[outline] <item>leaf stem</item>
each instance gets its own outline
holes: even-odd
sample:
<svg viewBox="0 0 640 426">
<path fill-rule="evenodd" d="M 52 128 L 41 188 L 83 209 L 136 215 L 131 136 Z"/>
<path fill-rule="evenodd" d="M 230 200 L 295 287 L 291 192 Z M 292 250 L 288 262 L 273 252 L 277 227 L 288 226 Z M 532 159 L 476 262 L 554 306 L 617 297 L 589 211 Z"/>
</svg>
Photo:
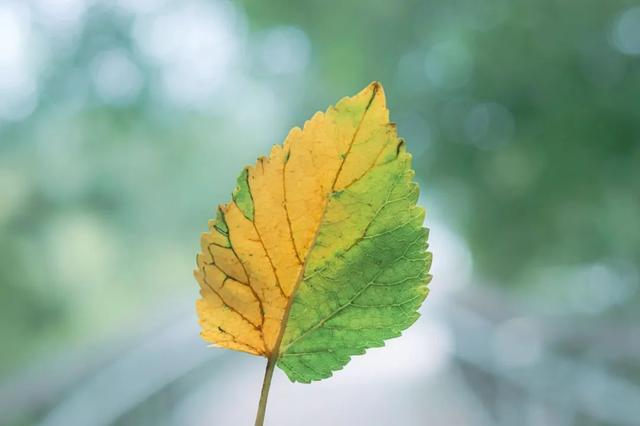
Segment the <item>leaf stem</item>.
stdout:
<svg viewBox="0 0 640 426">
<path fill-rule="evenodd" d="M 277 356 L 268 356 L 268 359 L 263 382 L 257 414 L 255 424 L 255 426 L 263 426 L 266 409 L 267 401 L 271 383 L 277 360 Z"/>
</svg>

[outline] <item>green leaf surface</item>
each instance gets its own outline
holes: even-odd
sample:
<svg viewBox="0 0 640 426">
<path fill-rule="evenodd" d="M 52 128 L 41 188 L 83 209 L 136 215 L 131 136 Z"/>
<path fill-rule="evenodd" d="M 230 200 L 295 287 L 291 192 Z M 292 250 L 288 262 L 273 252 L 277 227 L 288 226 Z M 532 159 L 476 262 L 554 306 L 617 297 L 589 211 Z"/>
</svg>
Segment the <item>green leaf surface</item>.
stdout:
<svg viewBox="0 0 640 426">
<path fill-rule="evenodd" d="M 353 185 L 331 196 L 315 247 L 310 253 L 304 278 L 294 299 L 282 342 L 278 364 L 292 381 L 307 382 L 327 378 L 348 363 L 351 356 L 362 354 L 369 348 L 383 346 L 384 340 L 398 336 L 418 318 L 417 310 L 427 295 L 431 255 L 426 251 L 428 231 L 422 227 L 425 211 L 416 205 L 419 187 L 412 181 L 411 158 L 402 144 L 398 155 L 387 163 L 375 167 Z M 348 221 L 341 218 L 348 211 Z"/>
</svg>

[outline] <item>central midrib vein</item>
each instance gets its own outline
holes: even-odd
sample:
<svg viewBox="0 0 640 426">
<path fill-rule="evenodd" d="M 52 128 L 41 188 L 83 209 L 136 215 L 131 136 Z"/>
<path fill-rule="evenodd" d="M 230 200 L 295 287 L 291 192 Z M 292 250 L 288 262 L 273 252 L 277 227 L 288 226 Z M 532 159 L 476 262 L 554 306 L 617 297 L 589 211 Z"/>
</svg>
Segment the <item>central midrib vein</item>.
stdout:
<svg viewBox="0 0 640 426">
<path fill-rule="evenodd" d="M 315 246 L 327 209 L 330 197 L 335 191 L 335 187 L 343 168 L 349 155 L 369 109 L 378 92 L 380 87 L 378 83 L 374 83 L 373 91 L 372 95 L 354 132 L 352 139 L 333 180 L 331 190 L 326 199 L 322 214 L 305 258 L 295 283 L 290 297 L 287 303 L 281 323 L 281 327 L 279 333 L 272 351 L 268 358 L 273 363 L 277 362 L 280 352 L 280 348 L 282 341 L 285 332 L 293 302 L 299 287 L 303 280 L 307 265 L 308 260 Z"/>
</svg>

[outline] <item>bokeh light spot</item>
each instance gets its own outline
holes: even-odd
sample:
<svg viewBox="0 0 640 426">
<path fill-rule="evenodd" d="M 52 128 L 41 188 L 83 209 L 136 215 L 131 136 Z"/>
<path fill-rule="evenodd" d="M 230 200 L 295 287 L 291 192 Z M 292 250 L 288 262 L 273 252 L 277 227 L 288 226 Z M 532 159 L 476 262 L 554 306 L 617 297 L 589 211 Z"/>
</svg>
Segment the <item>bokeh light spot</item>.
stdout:
<svg viewBox="0 0 640 426">
<path fill-rule="evenodd" d="M 630 55 L 640 55 L 640 7 L 633 7 L 621 14 L 616 20 L 613 27 L 612 36 L 614 46 L 622 53 Z"/>
<path fill-rule="evenodd" d="M 480 148 L 487 149 L 493 149 L 511 142 L 515 128 L 515 121 L 513 116 L 509 110 L 500 104 L 494 103 L 482 103 L 472 107 L 465 119 L 464 123 L 464 127 L 467 138 L 472 144 Z"/>
<path fill-rule="evenodd" d="M 30 10 L 23 4 L 11 2 L 0 4 L 0 120 L 15 121 L 22 120 L 31 114 L 37 105 L 38 95 L 35 67 L 29 54 L 32 50 L 32 38 L 31 15 Z"/>
<path fill-rule="evenodd" d="M 470 81 L 472 75 L 473 65 L 473 59 L 471 54 L 464 44 L 456 41 L 447 41 L 436 45 L 430 49 L 427 53 L 424 65 L 424 70 L 429 81 L 434 87 L 442 89 L 454 89 L 462 87 Z"/>
<path fill-rule="evenodd" d="M 94 86 L 97 94 L 104 103 L 111 104 L 126 104 L 135 100 L 141 91 L 143 83 L 143 77 L 141 72 L 137 66 L 132 60 L 127 52 L 121 49 L 113 49 L 98 54 L 91 64 L 91 72 Z"/>
<path fill-rule="evenodd" d="M 299 73 L 305 69 L 309 63 L 311 51 L 311 46 L 308 38 L 304 32 L 296 27 L 278 27 L 268 31 L 260 44 L 260 57 L 266 69 L 272 73 L 279 75 Z"/>
</svg>

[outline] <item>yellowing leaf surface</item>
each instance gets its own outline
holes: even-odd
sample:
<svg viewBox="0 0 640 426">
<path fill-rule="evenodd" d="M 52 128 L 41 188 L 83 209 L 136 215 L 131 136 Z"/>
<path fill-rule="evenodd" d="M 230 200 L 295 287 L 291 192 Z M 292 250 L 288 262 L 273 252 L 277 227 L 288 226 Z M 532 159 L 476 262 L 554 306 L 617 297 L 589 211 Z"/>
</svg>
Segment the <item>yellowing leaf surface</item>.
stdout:
<svg viewBox="0 0 640 426">
<path fill-rule="evenodd" d="M 328 377 L 346 364 L 352 355 L 360 354 L 370 347 L 383 345 L 384 339 L 397 336 L 417 318 L 417 309 L 426 297 L 430 256 L 426 251 L 427 232 L 422 226 L 425 212 L 416 206 L 418 187 L 412 181 L 411 158 L 390 122 L 383 89 L 379 83 L 373 83 L 355 96 L 343 99 L 324 113 L 316 113 L 302 128 L 293 128 L 282 145 L 275 145 L 268 157 L 263 157 L 241 173 L 231 202 L 219 207 L 216 219 L 210 222 L 209 231 L 203 235 L 195 275 L 202 289 L 197 308 L 204 339 L 219 346 L 274 358 L 292 380 L 307 382 Z"/>
</svg>

